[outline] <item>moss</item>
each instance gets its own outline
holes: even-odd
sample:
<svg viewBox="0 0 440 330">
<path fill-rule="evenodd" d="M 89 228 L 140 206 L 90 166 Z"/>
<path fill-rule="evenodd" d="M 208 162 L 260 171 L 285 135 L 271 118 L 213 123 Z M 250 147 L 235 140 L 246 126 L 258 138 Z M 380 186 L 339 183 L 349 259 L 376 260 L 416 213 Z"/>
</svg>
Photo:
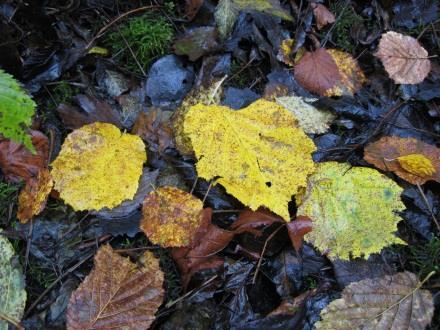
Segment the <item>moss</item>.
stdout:
<svg viewBox="0 0 440 330">
<path fill-rule="evenodd" d="M 11 219 L 14 220 L 15 218 L 16 209 L 18 198 L 18 193 L 21 186 L 20 184 L 9 184 L 4 182 L 0 182 L 0 219 L 2 219 L 1 224 L 6 225 L 5 221 L 10 218 L 10 214 L 9 213 L 11 209 L 14 212 L 11 214 Z"/>
<path fill-rule="evenodd" d="M 356 44 L 352 39 L 350 35 L 350 31 L 352 27 L 363 23 L 363 18 L 355 12 L 354 8 L 350 5 L 346 5 L 346 1 L 337 1 L 331 3 L 330 10 L 334 13 L 336 17 L 336 21 L 333 28 L 332 36 L 332 40 L 336 46 L 350 53 L 354 52 L 356 48 Z"/>
<path fill-rule="evenodd" d="M 410 246 L 410 256 L 409 261 L 411 265 L 418 273 L 421 279 L 425 278 L 427 275 L 433 271 L 437 272 L 432 279 L 440 277 L 440 238 L 434 236 L 427 244 L 423 245 L 418 245 Z"/>
<path fill-rule="evenodd" d="M 168 21 L 166 17 L 160 16 L 160 13 L 148 13 L 140 16 L 132 18 L 112 32 L 108 34 L 105 40 L 106 47 L 110 48 L 116 60 L 127 69 L 136 73 L 142 73 L 136 61 L 137 60 L 144 70 L 157 58 L 167 53 L 170 44 L 174 36 L 173 26 Z M 126 47 L 128 43 L 130 48 Z M 133 58 L 133 54 L 136 59 Z"/>
</svg>

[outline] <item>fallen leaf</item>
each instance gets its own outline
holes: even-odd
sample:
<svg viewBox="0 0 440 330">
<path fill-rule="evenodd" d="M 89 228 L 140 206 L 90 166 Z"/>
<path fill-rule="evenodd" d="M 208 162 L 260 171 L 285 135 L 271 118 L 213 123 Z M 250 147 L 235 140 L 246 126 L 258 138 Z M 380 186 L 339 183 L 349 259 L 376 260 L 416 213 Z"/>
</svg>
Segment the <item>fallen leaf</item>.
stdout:
<svg viewBox="0 0 440 330">
<path fill-rule="evenodd" d="M 164 247 L 180 247 L 190 245 L 194 235 L 201 223 L 203 218 L 202 213 L 203 209 L 203 205 L 202 201 L 190 194 L 182 190 L 172 187 L 159 187 L 148 195 L 144 200 L 142 209 L 143 215 L 140 226 L 142 230 L 152 243 L 160 245 Z"/>
<path fill-rule="evenodd" d="M 204 2 L 204 0 L 185 0 L 185 14 L 188 20 L 190 21 L 194 19 L 197 14 L 199 10 L 202 6 Z"/>
<path fill-rule="evenodd" d="M 307 190 L 304 195 L 297 198 L 298 209 L 297 214 L 310 217 L 313 221 L 313 231 L 305 235 L 305 240 L 313 244 L 321 251 L 329 251 L 328 256 L 333 259 L 338 258 L 348 260 L 352 257 L 367 257 L 373 253 L 379 253 L 383 247 L 393 244 L 407 244 L 393 234 L 397 231 L 397 223 L 402 219 L 395 213 L 406 209 L 400 198 L 403 189 L 390 179 L 376 170 L 364 167 L 352 167 L 347 163 L 326 162 L 318 163 L 316 173 L 309 177 Z"/>
<path fill-rule="evenodd" d="M 285 96 L 276 98 L 276 102 L 280 105 L 284 107 L 291 112 L 298 119 L 299 125 L 306 133 L 315 134 L 322 134 L 328 131 L 331 123 L 336 117 L 335 115 L 328 111 L 318 109 L 306 102 L 304 98 L 296 96 Z M 314 101 L 313 99 L 309 101 Z"/>
<path fill-rule="evenodd" d="M 80 107 L 81 108 L 65 104 L 60 104 L 56 110 L 58 114 L 61 118 L 65 126 L 70 129 L 76 129 L 90 123 L 101 122 L 110 123 L 122 129 L 120 114 L 108 104 L 92 96 L 84 95 L 78 95 L 74 98 Z"/>
<path fill-rule="evenodd" d="M 199 103 L 204 105 L 219 104 L 221 100 L 223 89 L 221 86 L 222 80 L 211 83 L 207 88 L 202 86 L 195 88 L 187 95 L 178 109 L 174 113 L 172 120 L 175 142 L 176 147 L 182 155 L 187 156 L 193 155 L 193 151 L 190 139 L 184 132 L 184 117 L 191 107 Z"/>
<path fill-rule="evenodd" d="M 22 180 L 26 181 L 37 176 L 38 172 L 47 166 L 49 154 L 49 142 L 47 137 L 41 132 L 33 130 L 30 133 L 32 143 L 35 147 L 36 153 L 34 154 L 30 151 L 22 144 L 6 139 L 0 139 L 0 166 L 6 178 L 9 182 L 18 182 Z"/>
<path fill-rule="evenodd" d="M 219 50 L 220 46 L 217 40 L 218 32 L 215 27 L 204 26 L 202 27 L 198 27 L 191 30 L 186 31 L 184 35 L 176 40 L 173 46 L 175 54 L 180 55 L 187 55 L 190 61 L 195 61 L 201 57 L 212 52 Z"/>
<path fill-rule="evenodd" d="M 122 257 L 112 249 L 110 245 L 104 245 L 98 251 L 95 256 L 94 268 L 71 296 L 67 310 L 67 330 L 97 329 L 148 329 L 155 319 L 155 314 L 162 302 L 164 294 L 163 286 L 164 276 L 159 266 L 159 262 L 150 251 L 146 251 L 138 261 L 139 265 L 133 263 L 127 258 Z"/>
<path fill-rule="evenodd" d="M 420 44 L 417 39 L 392 31 L 383 34 L 378 46 L 378 50 L 375 54 L 382 62 L 391 79 L 398 84 L 417 84 L 422 82 L 430 72 L 431 68 L 431 64 L 428 57 L 428 53 Z"/>
<path fill-rule="evenodd" d="M 359 67 L 356 60 L 349 54 L 344 52 L 333 49 L 328 49 L 320 48 L 312 52 L 306 52 L 297 63 L 295 66 L 294 73 L 296 79 L 306 89 L 321 96 L 338 96 L 347 95 L 351 96 L 361 88 L 366 79 L 362 71 Z"/>
<path fill-rule="evenodd" d="M 312 231 L 313 227 L 313 222 L 309 217 L 305 216 L 300 216 L 295 219 L 287 224 L 288 234 L 291 241 L 292 245 L 297 253 L 299 253 L 304 235 Z"/>
<path fill-rule="evenodd" d="M 325 329 L 424 329 L 430 322 L 434 313 L 434 305 L 431 293 L 427 290 L 420 289 L 420 283 L 415 275 L 409 272 L 404 272 L 380 278 L 367 279 L 353 283 L 344 288 L 341 298 L 333 301 L 321 311 L 321 320 L 315 324 L 316 330 Z"/>
<path fill-rule="evenodd" d="M 58 191 L 62 199 L 76 210 L 99 210 L 105 207 L 112 208 L 118 205 L 127 199 L 132 199 L 137 190 L 139 178 L 142 173 L 143 164 L 146 160 L 145 146 L 141 139 L 137 136 L 120 132 L 116 126 L 106 123 L 93 123 L 76 130 L 68 135 L 57 158 L 53 161 L 51 174 L 54 181 L 54 189 Z"/>
<path fill-rule="evenodd" d="M 284 20 L 293 21 L 292 16 L 285 10 L 282 7 L 279 0 L 220 0 L 217 6 L 214 14 L 216 23 L 221 37 L 223 40 L 227 38 L 231 32 L 240 10 L 252 10 L 257 11 L 278 17 Z"/>
<path fill-rule="evenodd" d="M 277 59 L 282 62 L 288 65 L 293 67 L 295 64 L 295 58 L 292 58 L 292 51 L 295 44 L 295 40 L 293 39 L 284 39 L 281 43 L 279 50 L 277 54 Z"/>
<path fill-rule="evenodd" d="M 25 186 L 21 191 L 18 198 L 18 208 L 17 217 L 21 223 L 26 223 L 36 215 L 38 215 L 45 208 L 47 200 L 49 195 L 52 190 L 53 184 L 52 178 L 48 169 L 44 168 L 38 174 L 36 178 L 32 178 L 28 180 Z"/>
<path fill-rule="evenodd" d="M 311 6 L 313 10 L 313 13 L 315 17 L 318 29 L 319 30 L 320 30 L 327 25 L 335 22 L 335 17 L 331 11 L 329 11 L 327 7 L 321 4 L 317 3 L 311 3 Z"/>
<path fill-rule="evenodd" d="M 288 203 L 301 187 L 306 187 L 307 176 L 314 172 L 314 164 L 311 157 L 311 153 L 316 150 L 314 144 L 297 125 L 297 121 L 290 112 L 277 104 L 262 99 L 256 101 L 246 108 L 238 111 L 234 111 L 225 106 L 207 106 L 199 104 L 190 108 L 184 119 L 184 131 L 190 139 L 198 161 L 196 165 L 198 175 L 207 180 L 218 178 L 214 181 L 225 187 L 228 192 L 254 211 L 263 205 L 289 222 Z"/>
<path fill-rule="evenodd" d="M 414 138 L 402 138 L 394 136 L 389 137 L 383 137 L 379 140 L 368 145 L 365 149 L 364 154 L 364 158 L 367 162 L 384 171 L 391 171 L 403 179 L 413 184 L 423 184 L 428 181 L 432 180 L 440 183 L 440 149 L 433 145 L 428 144 Z"/>
<path fill-rule="evenodd" d="M 6 237 L 2 235 L 2 231 L 0 228 L 0 316 L 4 315 L 18 323 L 21 319 L 23 315 L 25 307 L 27 294 L 26 294 L 24 278 L 12 245 Z M 9 329 L 8 322 L 1 317 L 0 318 L 0 329 L 5 330 Z"/>
<path fill-rule="evenodd" d="M 159 109 L 152 109 L 147 113 L 144 112 L 140 113 L 132 129 L 131 133 L 140 136 L 148 145 L 152 150 L 161 152 L 162 154 L 166 149 L 174 147 L 174 138 L 169 115 L 172 112 L 166 111 L 166 112 Z"/>
</svg>

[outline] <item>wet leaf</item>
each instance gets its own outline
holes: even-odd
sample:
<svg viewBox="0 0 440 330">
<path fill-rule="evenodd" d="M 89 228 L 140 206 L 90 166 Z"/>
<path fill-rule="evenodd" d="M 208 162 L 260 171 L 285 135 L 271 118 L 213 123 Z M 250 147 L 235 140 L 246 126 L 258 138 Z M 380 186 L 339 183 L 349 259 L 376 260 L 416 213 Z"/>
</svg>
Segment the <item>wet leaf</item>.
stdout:
<svg viewBox="0 0 440 330">
<path fill-rule="evenodd" d="M 38 172 L 47 166 L 49 155 L 49 142 L 47 137 L 42 133 L 38 131 L 32 131 L 30 132 L 32 143 L 36 150 L 36 154 L 34 154 L 21 144 L 7 139 L 0 139 L 0 166 L 6 178 L 10 182 L 19 182 L 21 179 L 26 181 L 37 176 Z"/>
<path fill-rule="evenodd" d="M 219 50 L 220 45 L 217 40 L 218 33 L 215 27 L 206 26 L 202 27 L 198 27 L 186 32 L 184 35 L 176 40 L 173 46 L 174 50 L 177 55 L 187 55 L 190 61 L 195 61 L 201 57 L 211 52 Z"/>
<path fill-rule="evenodd" d="M 399 198 L 403 190 L 393 181 L 377 171 L 366 167 L 351 167 L 347 163 L 326 162 L 317 164 L 317 172 L 309 177 L 308 186 L 305 195 L 297 199 L 299 206 L 297 214 L 310 217 L 313 221 L 313 231 L 305 235 L 305 240 L 310 242 L 323 252 L 329 250 L 328 257 L 348 260 L 350 256 L 367 258 L 370 254 L 380 252 L 383 247 L 396 243 L 401 245 L 406 243 L 394 235 L 397 230 L 397 223 L 402 219 L 395 213 L 406 208 Z"/>
<path fill-rule="evenodd" d="M 335 115 L 328 111 L 318 109 L 306 102 L 307 99 L 301 97 L 295 96 L 276 97 L 276 102 L 290 111 L 298 120 L 300 126 L 306 133 L 317 134 L 322 134 L 328 131 L 331 123 L 336 117 Z"/>
<path fill-rule="evenodd" d="M 376 56 L 381 60 L 385 68 L 391 79 L 398 84 L 417 84 L 422 82 L 430 72 L 431 68 L 431 64 L 428 57 L 428 53 L 415 38 L 392 31 L 390 31 L 382 35 L 375 57 Z"/>
<path fill-rule="evenodd" d="M 420 289 L 420 283 L 415 275 L 409 272 L 405 272 L 380 278 L 366 279 L 349 285 L 343 290 L 341 298 L 333 301 L 321 312 L 322 320 L 315 324 L 316 329 L 389 329 L 424 329 L 430 322 L 434 312 L 433 299 L 430 291 Z"/>
<path fill-rule="evenodd" d="M 162 302 L 164 294 L 163 286 L 164 276 L 159 266 L 159 261 L 148 251 L 144 253 L 136 264 L 114 252 L 110 245 L 104 245 L 98 251 L 95 256 L 94 268 L 70 298 L 67 313 L 67 330 L 94 329 L 148 329 L 155 319 L 155 314 Z"/>
<path fill-rule="evenodd" d="M 223 106 L 206 106 L 199 104 L 190 108 L 184 119 L 184 131 L 190 138 L 198 161 L 196 166 L 198 175 L 207 180 L 218 178 L 215 182 L 225 187 L 227 191 L 253 210 L 265 206 L 288 222 L 290 218 L 287 205 L 292 195 L 296 194 L 301 187 L 305 187 L 307 176 L 314 171 L 314 164 L 311 158 L 311 153 L 316 150 L 314 144 L 297 125 L 297 121 L 290 112 L 275 103 L 263 100 L 258 100 L 243 110 L 235 111 Z"/>
<path fill-rule="evenodd" d="M 327 7 L 321 4 L 317 3 L 313 3 L 311 4 L 313 11 L 313 13 L 315 17 L 318 29 L 320 30 L 321 29 L 327 25 L 335 22 L 335 17 L 331 11 L 329 11 Z"/>
<path fill-rule="evenodd" d="M 26 131 L 32 123 L 32 117 L 34 114 L 36 106 L 35 102 L 26 93 L 14 77 L 0 69 L 0 134 L 4 136 L 5 138 L 10 139 L 18 144 L 24 144 L 26 148 L 32 151 L 35 151 L 31 141 L 31 138 Z"/>
<path fill-rule="evenodd" d="M 41 169 L 36 178 L 29 179 L 24 187 L 21 191 L 18 198 L 18 207 L 17 218 L 21 221 L 19 222 L 25 223 L 30 220 L 33 216 L 37 215 L 44 210 L 49 195 L 52 190 L 53 184 L 52 178 L 48 169 Z"/>
<path fill-rule="evenodd" d="M 299 253 L 304 235 L 312 231 L 313 227 L 312 221 L 309 217 L 305 216 L 299 216 L 293 221 L 287 224 L 288 233 L 291 241 L 292 245 L 297 253 Z"/>
<path fill-rule="evenodd" d="M 286 39 L 282 41 L 277 55 L 277 59 L 282 62 L 292 67 L 295 65 L 295 58 L 292 58 L 292 55 L 293 47 L 295 44 L 295 40 L 293 39 Z"/>
<path fill-rule="evenodd" d="M 193 238 L 203 219 L 203 205 L 202 201 L 190 194 L 182 190 L 172 187 L 160 187 L 148 194 L 143 203 L 141 228 L 152 243 L 160 245 L 164 247 L 178 247 L 190 245 Z"/>
<path fill-rule="evenodd" d="M 67 136 L 62 146 L 61 152 L 52 164 L 51 174 L 54 181 L 54 189 L 58 191 L 62 199 L 76 210 L 99 210 L 105 207 L 112 208 L 118 205 L 126 199 L 132 199 L 138 187 L 138 182 L 142 172 L 143 164 L 146 160 L 145 146 L 141 139 L 137 136 L 120 132 L 116 126 L 106 123 L 94 123 L 83 127 L 74 131 Z"/>
<path fill-rule="evenodd" d="M 25 309 L 26 299 L 25 283 L 24 278 L 15 256 L 14 248 L 7 238 L 3 236 L 0 228 L 0 315 L 4 315 L 18 323 L 20 321 Z M 0 317 L 0 330 L 6 330 L 9 328 L 8 323 Z"/>
<path fill-rule="evenodd" d="M 402 138 L 394 136 L 383 137 L 379 140 L 370 144 L 365 148 L 364 159 L 378 168 L 384 171 L 391 171 L 403 179 L 413 184 L 422 184 L 431 180 L 440 182 L 440 149 L 433 145 L 428 144 L 414 138 Z"/>
<path fill-rule="evenodd" d="M 295 77 L 300 84 L 308 90 L 321 96 L 339 96 L 346 95 L 351 96 L 359 90 L 366 79 L 356 60 L 350 54 L 334 49 L 326 49 L 320 48 L 312 52 L 306 52 L 297 63 L 294 71 Z"/>
<path fill-rule="evenodd" d="M 204 2 L 204 0 L 185 0 L 185 12 L 186 16 L 190 21 L 194 19 L 197 14 L 199 10 L 202 6 Z"/>
</svg>

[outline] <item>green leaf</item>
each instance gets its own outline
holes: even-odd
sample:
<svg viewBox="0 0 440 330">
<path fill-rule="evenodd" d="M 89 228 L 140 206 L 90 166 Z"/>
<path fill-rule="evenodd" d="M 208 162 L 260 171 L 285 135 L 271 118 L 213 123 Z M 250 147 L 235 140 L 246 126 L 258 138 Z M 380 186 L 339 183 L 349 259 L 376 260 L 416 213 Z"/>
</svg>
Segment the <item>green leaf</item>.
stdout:
<svg viewBox="0 0 440 330">
<path fill-rule="evenodd" d="M 36 105 L 34 101 L 25 93 L 17 81 L 10 75 L 0 69 L 0 133 L 5 137 L 19 143 L 23 143 L 27 148 L 33 152 L 36 152 L 30 137 L 26 132 L 27 128 L 31 125 Z"/>
<path fill-rule="evenodd" d="M 13 247 L 6 237 L 2 235 L 0 229 L 0 315 L 6 316 L 8 318 L 19 322 L 23 314 L 26 301 L 26 295 L 24 278 L 15 256 Z M 8 323 L 0 317 L 0 330 L 8 330 Z"/>
<path fill-rule="evenodd" d="M 379 253 L 383 247 L 393 244 L 407 244 L 393 234 L 397 231 L 397 223 L 402 219 L 395 213 L 406 208 L 400 198 L 403 189 L 392 180 L 374 169 L 363 167 L 352 167 L 348 163 L 326 162 L 318 163 L 316 172 L 309 177 L 306 194 L 297 198 L 297 204 L 301 204 L 298 209 L 298 214 L 310 217 L 313 221 L 313 231 L 306 235 L 305 239 L 313 244 L 321 251 L 327 251 L 330 258 L 350 259 L 350 257 L 367 257 L 373 253 Z"/>
</svg>

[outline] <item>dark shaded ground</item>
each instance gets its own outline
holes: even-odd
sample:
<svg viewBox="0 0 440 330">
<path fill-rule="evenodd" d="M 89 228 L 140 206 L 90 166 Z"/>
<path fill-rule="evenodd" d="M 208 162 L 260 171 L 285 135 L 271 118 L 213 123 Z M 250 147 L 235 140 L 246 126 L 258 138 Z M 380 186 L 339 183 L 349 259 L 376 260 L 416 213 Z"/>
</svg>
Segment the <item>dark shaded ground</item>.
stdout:
<svg viewBox="0 0 440 330">
<path fill-rule="evenodd" d="M 354 165 L 369 166 L 363 159 L 363 146 L 383 136 L 413 137 L 438 146 L 440 141 L 440 74 L 438 58 L 432 58 L 432 72 L 420 85 L 395 85 L 388 77 L 380 63 L 373 55 L 382 31 L 393 30 L 418 38 L 431 55 L 440 53 L 440 27 L 438 3 L 434 1 L 356 1 L 324 2 L 337 16 L 335 26 L 316 31 L 311 9 L 305 1 L 283 1 L 284 7 L 292 12 L 295 22 L 287 22 L 256 12 L 240 14 L 232 34 L 224 43 L 213 41 L 212 28 L 202 28 L 205 44 L 194 58 L 173 55 L 172 40 L 193 27 L 214 27 L 213 12 L 216 2 L 206 0 L 194 20 L 190 21 L 185 17 L 185 3 L 105 0 L 41 1 L 11 1 L 0 3 L 0 67 L 22 81 L 38 103 L 38 115 L 34 125 L 51 139 L 51 159 L 56 156 L 67 133 L 84 123 L 105 119 L 129 130 L 140 112 L 160 108 L 166 119 L 192 88 L 227 74 L 222 103 L 238 110 L 261 97 L 269 83 L 275 83 L 300 96 L 312 96 L 296 83 L 290 70 L 276 59 L 280 41 L 290 36 L 298 41 L 298 45 L 311 50 L 313 37 L 326 42 L 326 47 L 345 50 L 357 58 L 369 81 L 354 97 L 320 98 L 316 103 L 338 115 L 327 134 L 312 136 L 319 150 L 314 155 L 315 161 L 347 161 Z M 184 294 L 177 267 L 167 250 L 150 244 L 138 228 L 140 211 L 135 209 L 110 220 L 105 216 L 73 211 L 61 201 L 51 198 L 42 214 L 27 225 L 20 225 L 16 218 L 18 186 L 0 181 L 0 223 L 13 243 L 25 269 L 28 303 L 23 325 L 28 329 L 64 329 L 68 298 L 93 267 L 93 256 L 99 245 L 106 242 L 134 258 L 145 248 L 152 249 L 159 258 L 166 277 L 166 300 L 157 314 L 154 329 L 311 329 L 319 317 L 320 310 L 339 295 L 346 284 L 362 279 L 407 270 L 416 273 L 421 280 L 434 270 L 438 271 L 423 287 L 432 291 L 437 309 L 440 303 L 439 284 L 440 239 L 432 217 L 440 218 L 440 184 L 431 182 L 422 186 L 426 201 L 416 187 L 388 174 L 405 189 L 402 198 L 408 210 L 403 212 L 398 234 L 409 246 L 392 246 L 366 260 L 332 263 L 306 243 L 298 255 L 292 248 L 285 228 L 279 230 L 269 244 L 255 283 L 252 282 L 257 263 L 251 252 L 258 254 L 275 226 L 264 229 L 261 238 L 246 233 L 236 237 L 220 254 L 226 259 L 222 270 L 208 270 L 196 274 L 188 287 L 190 294 L 178 300 Z M 158 171 L 157 186 L 172 185 L 190 190 L 196 179 L 194 164 L 160 139 L 157 130 L 149 139 L 148 167 Z M 97 39 L 98 31 L 121 14 L 140 7 L 155 5 L 153 17 L 148 15 L 152 8 L 128 17 L 138 17 L 146 12 L 150 21 L 145 33 L 160 33 L 164 42 L 159 45 L 146 39 L 146 48 L 137 53 L 136 38 L 130 41 L 130 33 L 121 39 L 127 19 L 119 20 Z M 207 193 L 205 206 L 214 208 L 214 222 L 224 229 L 234 222 L 241 204 L 217 185 Z M 295 312 L 288 315 L 268 315 L 282 303 L 298 297 L 304 298 Z M 92 41 L 110 51 L 109 55 L 88 54 L 86 47 Z M 205 198 L 209 184 L 199 178 L 193 193 L 201 199 Z M 437 312 L 430 329 L 440 328 L 440 320 Z"/>
</svg>

